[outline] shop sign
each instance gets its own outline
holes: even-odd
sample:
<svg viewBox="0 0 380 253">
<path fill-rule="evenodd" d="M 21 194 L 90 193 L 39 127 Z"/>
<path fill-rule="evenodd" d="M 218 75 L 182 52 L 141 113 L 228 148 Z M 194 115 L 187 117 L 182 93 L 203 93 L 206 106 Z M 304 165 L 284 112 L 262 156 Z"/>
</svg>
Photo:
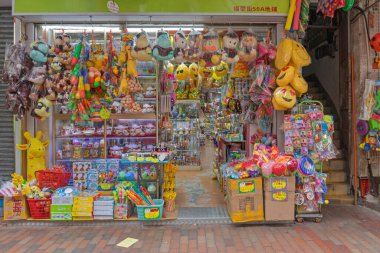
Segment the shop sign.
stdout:
<svg viewBox="0 0 380 253">
<path fill-rule="evenodd" d="M 271 189 L 274 190 L 278 190 L 287 189 L 288 179 L 285 177 L 277 177 L 275 178 L 271 178 L 270 181 Z"/>
<path fill-rule="evenodd" d="M 174 0 L 146 0 L 142 1 L 122 0 L 107 1 L 103 0 L 63 0 L 59 1 L 43 0 L 14 0 L 14 15 L 33 15 L 45 13 L 55 14 L 59 13 L 64 15 L 83 14 L 101 14 L 113 12 L 114 13 L 179 13 L 196 13 L 197 15 L 217 13 L 218 14 L 252 14 L 287 15 L 289 7 L 289 0 L 210 0 L 206 1 L 202 0 L 183 1 L 179 4 Z"/>
<path fill-rule="evenodd" d="M 272 200 L 275 201 L 288 201 L 288 194 L 287 190 L 275 190 L 273 191 L 272 192 Z"/>
<path fill-rule="evenodd" d="M 255 192 L 255 183 L 253 179 L 252 181 L 248 181 L 240 182 L 238 183 L 238 187 L 239 193 L 250 193 Z"/>
<path fill-rule="evenodd" d="M 156 219 L 160 217 L 160 209 L 158 208 L 145 208 L 144 213 L 144 218 L 147 219 Z"/>
</svg>

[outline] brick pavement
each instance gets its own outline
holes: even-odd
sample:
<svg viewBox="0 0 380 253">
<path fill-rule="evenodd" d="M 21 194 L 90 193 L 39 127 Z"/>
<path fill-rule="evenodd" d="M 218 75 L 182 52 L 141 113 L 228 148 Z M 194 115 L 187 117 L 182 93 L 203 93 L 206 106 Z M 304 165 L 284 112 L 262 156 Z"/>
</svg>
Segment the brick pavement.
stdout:
<svg viewBox="0 0 380 253">
<path fill-rule="evenodd" d="M 167 252 L 171 253 L 186 252 L 230 252 L 234 253 L 249 252 L 380 252 L 380 214 L 364 207 L 344 206 L 330 206 L 324 209 L 325 216 L 322 223 L 306 222 L 301 224 L 261 226 L 246 225 L 206 224 L 193 224 L 150 226 L 139 223 L 119 223 L 102 227 L 98 226 L 71 226 L 51 227 L 9 226 L 0 228 L 0 252 L 9 252 L 13 253 L 24 252 L 139 252 Z M 136 238 L 140 240 L 128 249 L 118 247 L 115 245 L 127 237 Z"/>
</svg>

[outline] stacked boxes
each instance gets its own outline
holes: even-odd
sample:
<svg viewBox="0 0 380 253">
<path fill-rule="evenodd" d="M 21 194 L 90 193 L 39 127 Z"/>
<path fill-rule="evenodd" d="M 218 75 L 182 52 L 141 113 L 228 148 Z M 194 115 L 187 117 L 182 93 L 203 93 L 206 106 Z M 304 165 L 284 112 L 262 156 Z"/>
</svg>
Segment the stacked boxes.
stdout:
<svg viewBox="0 0 380 253">
<path fill-rule="evenodd" d="M 93 220 L 93 197 L 87 196 L 89 197 L 74 197 L 74 201 L 72 210 L 72 214 L 73 220 Z"/>
<path fill-rule="evenodd" d="M 134 209 L 132 203 L 128 200 L 127 199 L 127 203 L 119 203 L 115 204 L 114 211 L 114 218 L 124 220 L 130 218 L 133 213 Z"/>
<path fill-rule="evenodd" d="M 29 215 L 27 205 L 26 197 L 22 196 L 18 196 L 16 197 L 4 197 L 4 220 L 14 220 L 27 219 Z"/>
<path fill-rule="evenodd" d="M 106 220 L 110 219 L 111 220 L 113 219 L 114 209 L 114 201 L 113 197 L 100 197 L 94 201 L 94 212 L 93 212 L 95 221 L 96 220 Z"/>
<path fill-rule="evenodd" d="M 73 197 L 67 196 L 53 196 L 52 199 L 52 203 L 50 206 L 50 214 L 51 220 L 72 220 L 72 213 Z"/>
<path fill-rule="evenodd" d="M 259 221 L 264 220 L 262 180 L 261 176 L 256 178 L 238 179 L 228 179 L 227 186 L 227 209 L 231 218 L 234 223 L 240 222 Z"/>
<path fill-rule="evenodd" d="M 265 202 L 265 220 L 270 221 L 294 221 L 295 195 L 295 176 L 283 177 L 275 177 L 269 178 L 264 180 Z"/>
</svg>

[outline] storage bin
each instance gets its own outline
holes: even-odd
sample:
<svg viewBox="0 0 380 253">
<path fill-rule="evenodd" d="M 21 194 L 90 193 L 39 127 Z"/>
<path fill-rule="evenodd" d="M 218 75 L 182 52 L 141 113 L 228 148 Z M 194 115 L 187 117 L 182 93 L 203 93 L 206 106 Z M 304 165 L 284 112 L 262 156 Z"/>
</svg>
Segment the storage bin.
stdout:
<svg viewBox="0 0 380 253">
<path fill-rule="evenodd" d="M 138 219 L 141 220 L 158 220 L 162 218 L 163 210 L 164 200 L 160 199 L 153 199 L 155 205 L 147 206 L 141 206 L 137 205 L 137 209 Z"/>
<path fill-rule="evenodd" d="M 27 199 L 29 205 L 31 217 L 34 219 L 50 219 L 50 206 L 52 202 L 52 199 Z"/>
</svg>

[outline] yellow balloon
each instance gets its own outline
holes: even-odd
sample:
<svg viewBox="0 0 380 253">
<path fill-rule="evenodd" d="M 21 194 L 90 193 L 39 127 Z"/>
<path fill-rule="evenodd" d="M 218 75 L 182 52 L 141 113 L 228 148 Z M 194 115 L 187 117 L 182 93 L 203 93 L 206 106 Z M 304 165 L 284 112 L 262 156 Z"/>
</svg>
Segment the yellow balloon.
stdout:
<svg viewBox="0 0 380 253">
<path fill-rule="evenodd" d="M 214 68 L 215 75 L 219 77 L 223 77 L 227 75 L 229 70 L 229 67 L 227 63 L 223 61 L 217 66 L 215 67 Z"/>
<path fill-rule="evenodd" d="M 196 63 L 192 63 L 189 67 L 189 72 L 190 78 L 194 80 L 198 80 L 199 76 L 198 74 L 199 70 L 198 65 Z"/>
<path fill-rule="evenodd" d="M 296 73 L 293 79 L 290 84 L 294 90 L 298 93 L 303 94 L 307 92 L 308 90 L 308 85 L 307 83 L 300 73 Z"/>
<path fill-rule="evenodd" d="M 295 68 L 292 66 L 286 66 L 282 68 L 280 73 L 279 74 L 276 79 L 276 82 L 278 86 L 285 86 L 289 84 L 294 78 L 295 74 Z"/>
<path fill-rule="evenodd" d="M 175 74 L 175 78 L 180 81 L 186 80 L 189 76 L 189 71 L 188 67 L 184 64 L 183 63 L 179 65 L 176 70 Z"/>
<path fill-rule="evenodd" d="M 199 75 L 203 77 L 201 78 L 207 78 L 212 77 L 214 71 L 213 68 L 209 67 L 200 67 L 199 70 Z"/>
<path fill-rule="evenodd" d="M 292 50 L 292 55 L 291 59 L 294 64 L 298 67 L 302 67 L 310 65 L 311 61 L 311 60 L 310 56 L 306 50 L 303 46 L 303 45 L 293 40 L 292 43 L 293 43 Z"/>
<path fill-rule="evenodd" d="M 292 56 L 293 44 L 291 39 L 286 38 L 279 43 L 277 47 L 277 51 L 275 60 L 275 64 L 276 68 L 280 70 L 288 64 Z"/>
<path fill-rule="evenodd" d="M 279 110 L 282 111 L 287 110 L 287 108 L 279 105 L 273 97 L 272 99 L 272 103 L 275 110 Z"/>
<path fill-rule="evenodd" d="M 279 106 L 284 107 L 288 109 L 292 108 L 295 105 L 296 101 L 296 92 L 288 85 L 283 87 L 278 87 L 274 92 L 274 98 Z"/>
<path fill-rule="evenodd" d="M 166 66 L 167 72 L 169 74 L 173 74 L 174 72 L 174 67 L 172 63 L 168 62 Z"/>
</svg>

